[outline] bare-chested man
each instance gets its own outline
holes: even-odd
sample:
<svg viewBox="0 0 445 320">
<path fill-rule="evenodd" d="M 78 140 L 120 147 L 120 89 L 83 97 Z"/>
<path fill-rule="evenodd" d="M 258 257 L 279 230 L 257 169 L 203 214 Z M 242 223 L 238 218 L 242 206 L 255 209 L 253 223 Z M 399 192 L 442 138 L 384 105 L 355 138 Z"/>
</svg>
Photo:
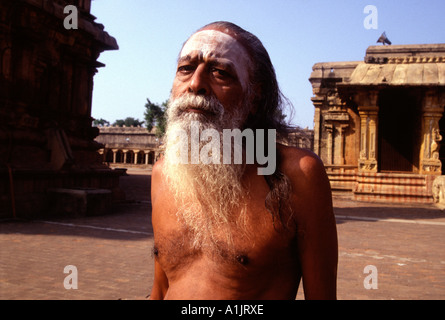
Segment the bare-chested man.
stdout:
<svg viewBox="0 0 445 320">
<path fill-rule="evenodd" d="M 155 164 L 152 174 L 152 221 L 154 233 L 155 276 L 150 299 L 295 299 L 302 277 L 305 299 L 336 299 L 337 236 L 329 183 L 322 162 L 311 152 L 270 142 L 267 138 L 262 139 L 255 129 L 274 129 L 279 138 L 288 129 L 281 117 L 283 100 L 269 56 L 257 37 L 229 22 L 216 22 L 203 27 L 186 41 L 180 53 L 169 104 L 164 158 Z M 227 151 L 222 134 L 224 129 L 253 129 L 256 148 L 261 144 L 276 157 L 276 167 L 271 174 L 259 174 L 259 168 L 264 166 L 264 162 L 248 162 L 245 151 L 241 163 L 236 161 L 232 152 L 228 161 L 223 161 L 223 151 Z M 216 136 L 201 138 L 197 142 L 192 140 L 209 129 L 221 133 L 220 148 L 209 148 L 208 142 Z M 193 158 L 193 148 L 212 159 L 220 159 L 219 163 Z M 179 151 L 189 150 L 185 163 L 178 160 Z M 178 141 L 178 131 L 187 133 L 188 139 Z"/>
</svg>

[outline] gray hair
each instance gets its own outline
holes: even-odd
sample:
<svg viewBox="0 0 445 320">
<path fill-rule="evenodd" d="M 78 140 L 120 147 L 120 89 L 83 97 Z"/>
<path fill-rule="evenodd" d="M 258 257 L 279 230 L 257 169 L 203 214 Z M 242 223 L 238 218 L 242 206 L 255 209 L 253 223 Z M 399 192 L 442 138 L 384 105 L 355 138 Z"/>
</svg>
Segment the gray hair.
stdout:
<svg viewBox="0 0 445 320">
<path fill-rule="evenodd" d="M 275 71 L 268 53 L 262 43 L 255 35 L 232 23 L 224 21 L 218 21 L 209 24 L 199 29 L 198 31 L 209 29 L 221 31 L 235 38 L 247 51 L 250 57 L 251 63 L 251 70 L 249 70 L 249 88 L 247 94 L 250 95 L 254 94 L 252 101 L 256 108 L 256 112 L 249 115 L 244 126 L 245 128 L 256 129 L 275 129 L 279 137 L 286 137 L 291 127 L 284 119 L 284 108 L 287 104 L 291 112 L 292 110 L 292 105 L 289 101 L 282 93 L 279 87 Z M 282 226 L 287 228 L 291 220 L 292 214 L 292 210 L 289 203 L 292 188 L 289 178 L 279 170 L 280 160 L 280 156 L 277 152 L 277 168 L 273 174 L 269 176 L 264 176 L 269 187 L 270 191 L 265 200 L 265 207 L 271 213 L 273 218 L 278 218 Z"/>
</svg>

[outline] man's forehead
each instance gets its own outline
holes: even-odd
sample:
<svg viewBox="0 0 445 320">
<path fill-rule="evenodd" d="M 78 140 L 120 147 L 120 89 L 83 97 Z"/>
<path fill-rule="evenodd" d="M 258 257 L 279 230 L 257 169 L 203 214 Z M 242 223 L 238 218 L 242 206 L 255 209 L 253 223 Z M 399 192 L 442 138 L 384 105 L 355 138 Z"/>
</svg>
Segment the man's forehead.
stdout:
<svg viewBox="0 0 445 320">
<path fill-rule="evenodd" d="M 246 50 L 237 40 L 228 34 L 217 30 L 210 29 L 206 29 L 197 32 L 190 37 L 184 45 L 179 56 L 179 60 L 188 59 L 191 57 L 200 58 L 204 60 L 211 58 L 222 58 L 228 63 L 232 64 L 237 71 L 239 77 L 241 82 L 247 83 L 250 60 Z"/>
<path fill-rule="evenodd" d="M 227 54 L 230 51 L 241 51 L 245 49 L 238 43 L 236 39 L 225 33 L 217 30 L 203 30 L 196 33 L 191 36 L 184 45 L 181 52 L 180 57 L 187 55 L 194 51 L 200 51 L 206 57 L 208 54 L 217 55 Z"/>
</svg>

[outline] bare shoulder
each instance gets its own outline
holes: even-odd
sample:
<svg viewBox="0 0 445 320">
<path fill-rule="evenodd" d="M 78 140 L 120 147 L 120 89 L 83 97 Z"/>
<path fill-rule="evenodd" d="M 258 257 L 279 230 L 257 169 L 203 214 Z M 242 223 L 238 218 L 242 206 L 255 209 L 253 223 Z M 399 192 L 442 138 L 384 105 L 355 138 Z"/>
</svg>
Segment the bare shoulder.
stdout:
<svg viewBox="0 0 445 320">
<path fill-rule="evenodd" d="M 325 171 L 324 166 L 320 158 L 316 154 L 309 150 L 286 146 L 282 145 L 278 145 L 277 149 L 280 153 L 281 157 L 281 165 L 280 169 L 290 178 L 298 178 L 298 180 L 304 179 L 305 180 L 315 178 L 323 178 L 325 175 Z"/>
<path fill-rule="evenodd" d="M 281 156 L 281 163 L 280 170 L 290 179 L 292 187 L 292 200 L 294 208 L 299 208 L 296 213 L 296 217 L 299 221 L 297 222 L 309 221 L 313 219 L 319 219 L 321 215 L 332 215 L 332 197 L 330 185 L 325 169 L 324 165 L 320 158 L 314 153 L 308 150 L 279 145 L 277 146 Z"/>
<path fill-rule="evenodd" d="M 163 171 L 164 161 L 164 159 L 159 159 L 161 160 L 156 161 L 154 165 L 153 164 L 152 172 L 152 176 L 160 177 L 158 176 L 161 175 Z"/>
<path fill-rule="evenodd" d="M 154 165 L 152 169 L 151 179 L 152 189 L 151 187 L 152 193 L 152 198 L 156 195 L 163 182 L 163 174 L 164 160 L 160 158 Z M 153 203 L 153 198 L 152 201 Z"/>
<path fill-rule="evenodd" d="M 167 191 L 166 188 L 164 172 L 164 160 L 160 158 L 154 165 L 152 169 L 151 182 L 151 200 L 153 211 L 153 216 L 157 212 L 160 207 L 162 207 L 162 203 L 164 202 L 163 198 Z"/>
</svg>

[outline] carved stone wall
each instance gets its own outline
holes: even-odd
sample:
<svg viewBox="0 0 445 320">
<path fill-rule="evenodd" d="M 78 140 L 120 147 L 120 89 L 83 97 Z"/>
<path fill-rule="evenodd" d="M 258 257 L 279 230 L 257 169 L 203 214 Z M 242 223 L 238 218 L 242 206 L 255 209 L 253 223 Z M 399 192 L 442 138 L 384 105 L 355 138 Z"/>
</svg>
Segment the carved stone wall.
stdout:
<svg viewBox="0 0 445 320">
<path fill-rule="evenodd" d="M 378 141 L 378 114 L 379 108 L 377 104 L 378 93 L 375 90 L 371 91 L 360 92 L 355 95 L 355 99 L 357 104 L 360 117 L 360 148 L 359 171 L 364 172 L 377 172 L 378 166 Z"/>
<path fill-rule="evenodd" d="M 98 175 L 104 180 L 110 179 L 115 181 L 107 183 L 109 188 L 117 188 L 116 175 L 105 170 L 98 151 L 102 145 L 93 140 L 99 133 L 97 129 L 92 127 L 91 109 L 92 105 L 93 79 L 98 67 L 104 66 L 97 59 L 102 51 L 118 49 L 116 40 L 106 33 L 103 26 L 95 22 L 95 17 L 90 14 L 90 0 L 67 1 L 57 0 L 1 0 L 0 5 L 0 180 L 0 215 L 14 211 L 18 214 L 31 215 L 35 212 L 44 210 L 45 193 L 52 185 L 103 188 L 97 179 Z M 69 4 L 78 7 L 78 29 L 66 29 L 63 22 L 66 16 L 63 9 Z M 85 178 L 76 182 L 72 180 L 77 173 Z"/>
<path fill-rule="evenodd" d="M 314 96 L 311 99 L 315 107 L 314 122 L 314 152 L 318 154 L 327 166 L 357 166 L 357 150 L 348 148 L 353 144 L 356 139 L 357 131 L 353 122 L 355 117 L 354 112 L 350 110 L 349 106 L 339 97 L 336 84 L 341 82 L 351 74 L 357 64 L 358 63 L 352 62 L 345 63 L 321 63 L 314 65 L 310 80 L 312 84 Z"/>
<path fill-rule="evenodd" d="M 394 198 L 426 201 L 431 193 L 431 178 L 401 179 L 395 177 L 400 174 L 416 174 L 424 176 L 441 175 L 444 158 L 440 153 L 440 147 L 444 144 L 441 133 L 445 132 L 445 121 L 441 122 L 445 106 L 445 44 L 424 45 L 372 46 L 368 48 L 364 61 L 318 63 L 314 65 L 310 80 L 314 95 L 311 99 L 315 107 L 314 118 L 314 150 L 324 162 L 334 189 L 352 190 L 363 199 L 373 197 L 386 200 Z M 395 141 L 400 141 L 401 130 L 407 130 L 406 139 L 402 138 L 405 147 L 398 146 Z M 399 123 L 395 120 L 388 125 L 388 119 L 410 119 L 410 123 Z M 404 181 L 398 188 L 389 184 Z M 404 117 L 404 112 L 412 112 L 409 117 Z M 395 97 L 402 97 L 398 101 L 394 101 Z M 411 153 L 405 159 L 406 153 Z M 382 169 L 384 161 L 386 167 Z"/>
<path fill-rule="evenodd" d="M 425 94 L 422 103 L 422 138 L 420 157 L 420 167 L 421 173 L 427 174 L 440 175 L 442 171 L 442 165 L 439 155 L 440 143 L 443 138 L 440 133 L 439 122 L 443 115 L 445 103 L 445 91 L 430 89 Z"/>
</svg>

